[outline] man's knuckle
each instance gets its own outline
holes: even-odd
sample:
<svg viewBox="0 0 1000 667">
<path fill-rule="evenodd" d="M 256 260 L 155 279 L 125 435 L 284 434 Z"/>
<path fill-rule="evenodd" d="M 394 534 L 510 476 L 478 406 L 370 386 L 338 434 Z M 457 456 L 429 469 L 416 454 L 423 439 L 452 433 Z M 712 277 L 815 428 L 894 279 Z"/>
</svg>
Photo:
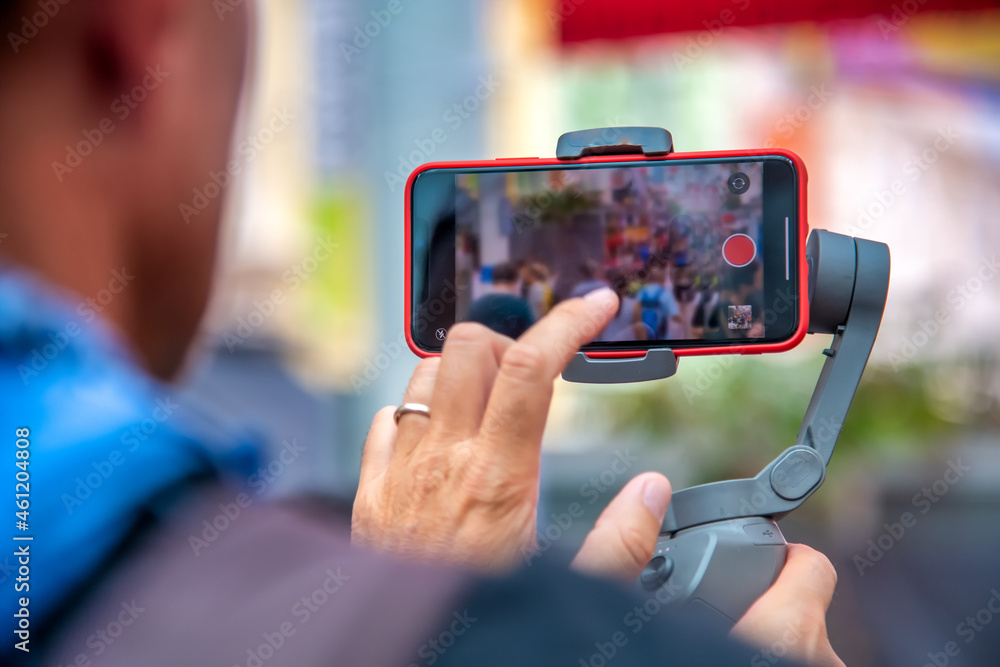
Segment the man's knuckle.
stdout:
<svg viewBox="0 0 1000 667">
<path fill-rule="evenodd" d="M 501 372 L 516 378 L 528 380 L 536 378 L 544 373 L 546 360 L 543 352 L 533 344 L 522 342 L 517 342 L 509 348 L 504 354 L 501 361 Z"/>
<path fill-rule="evenodd" d="M 439 358 L 425 358 L 420 361 L 415 368 L 413 375 L 414 379 L 420 378 L 423 379 L 435 375 L 439 364 Z"/>
<path fill-rule="evenodd" d="M 632 563 L 637 564 L 645 563 L 651 557 L 653 545 L 648 535 L 637 526 L 626 524 L 618 524 L 619 540 L 623 547 L 625 552 Z"/>
<path fill-rule="evenodd" d="M 407 398 L 410 399 L 428 384 L 433 384 L 436 377 L 439 362 L 439 358 L 427 358 L 420 361 L 415 368 L 411 376 L 406 393 Z"/>
<path fill-rule="evenodd" d="M 468 466 L 461 472 L 463 495 L 470 507 L 488 508 L 492 512 L 502 514 L 512 508 L 524 506 L 524 498 L 530 494 L 530 489 L 523 480 L 514 479 L 504 471 L 483 461 Z"/>
</svg>

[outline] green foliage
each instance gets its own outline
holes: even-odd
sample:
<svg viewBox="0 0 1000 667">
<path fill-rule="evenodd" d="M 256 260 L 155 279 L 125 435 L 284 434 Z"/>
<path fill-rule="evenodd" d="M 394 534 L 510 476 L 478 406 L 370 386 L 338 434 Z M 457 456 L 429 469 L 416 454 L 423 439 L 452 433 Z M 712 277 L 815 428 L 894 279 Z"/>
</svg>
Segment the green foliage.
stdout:
<svg viewBox="0 0 1000 667">
<path fill-rule="evenodd" d="M 359 318 L 369 316 L 364 310 L 370 297 L 363 283 L 359 284 L 357 276 L 365 274 L 371 261 L 364 235 L 364 223 L 368 214 L 363 205 L 360 194 L 347 188 L 329 187 L 318 192 L 311 203 L 309 212 L 313 237 L 305 248 L 307 254 L 312 252 L 319 238 L 336 246 L 333 256 L 318 266 L 317 270 L 302 282 L 302 295 L 305 301 L 301 324 L 318 334 L 329 335 L 349 335 L 350 329 Z"/>
<path fill-rule="evenodd" d="M 577 214 L 588 213 L 600 204 L 600 194 L 595 191 L 585 191 L 574 184 L 557 191 L 544 191 L 527 195 L 521 198 L 521 204 L 524 211 L 537 211 L 537 219 L 543 222 L 568 222 Z"/>
<path fill-rule="evenodd" d="M 586 388 L 579 413 L 586 415 L 589 426 L 613 434 L 630 433 L 657 446 L 683 447 L 701 482 L 756 474 L 764 464 L 793 443 L 824 359 L 798 359 L 793 361 L 723 357 L 684 358 L 676 376 L 667 381 L 610 388 Z M 940 444 L 976 418 L 971 414 L 958 415 L 958 422 L 940 413 L 933 387 L 933 369 L 920 366 L 905 367 L 896 372 L 886 367 L 869 367 L 845 422 L 834 461 L 845 462 L 855 457 L 879 457 L 903 449 L 915 453 Z"/>
</svg>

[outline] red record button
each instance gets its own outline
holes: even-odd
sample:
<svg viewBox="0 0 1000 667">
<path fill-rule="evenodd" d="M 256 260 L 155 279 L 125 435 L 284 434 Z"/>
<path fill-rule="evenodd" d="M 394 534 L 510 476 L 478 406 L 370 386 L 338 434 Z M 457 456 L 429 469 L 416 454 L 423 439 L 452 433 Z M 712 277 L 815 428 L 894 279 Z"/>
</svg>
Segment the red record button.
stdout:
<svg viewBox="0 0 1000 667">
<path fill-rule="evenodd" d="M 756 255 L 756 246 L 752 238 L 745 234 L 732 234 L 724 243 L 722 252 L 724 260 L 730 265 L 737 268 L 746 266 L 752 262 Z"/>
</svg>

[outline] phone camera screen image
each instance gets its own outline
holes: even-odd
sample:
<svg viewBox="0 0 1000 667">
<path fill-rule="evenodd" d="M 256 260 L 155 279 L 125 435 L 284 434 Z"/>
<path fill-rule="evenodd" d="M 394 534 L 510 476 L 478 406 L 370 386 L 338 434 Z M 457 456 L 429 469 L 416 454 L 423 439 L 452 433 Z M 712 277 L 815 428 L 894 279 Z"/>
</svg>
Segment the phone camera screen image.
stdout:
<svg viewBox="0 0 1000 667">
<path fill-rule="evenodd" d="M 587 349 L 743 345 L 787 338 L 794 329 L 797 224 L 794 169 L 779 157 L 722 161 L 608 163 L 532 168 L 431 169 L 417 177 L 413 190 L 413 336 L 419 345 L 440 349 L 440 334 L 456 322 L 475 321 L 515 338 L 563 300 L 584 295 L 601 287 L 611 287 L 621 299 L 618 312 Z M 783 308 L 775 307 L 784 292 Z"/>
</svg>

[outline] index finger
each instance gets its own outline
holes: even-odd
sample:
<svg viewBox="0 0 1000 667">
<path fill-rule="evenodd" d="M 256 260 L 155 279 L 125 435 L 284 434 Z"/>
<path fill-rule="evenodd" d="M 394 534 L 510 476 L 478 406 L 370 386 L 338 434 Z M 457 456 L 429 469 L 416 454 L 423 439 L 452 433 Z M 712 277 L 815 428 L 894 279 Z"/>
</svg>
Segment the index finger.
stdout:
<svg viewBox="0 0 1000 667">
<path fill-rule="evenodd" d="M 753 645 L 769 647 L 781 642 L 786 648 L 788 657 L 805 664 L 829 667 L 845 667 L 830 644 L 826 629 L 826 614 L 834 594 L 837 580 L 836 571 L 826 556 L 804 545 L 789 544 L 785 567 L 771 588 L 761 596 L 732 629 L 732 634 Z"/>
<path fill-rule="evenodd" d="M 609 322 L 617 310 L 619 302 L 616 294 L 610 288 L 602 288 L 582 298 L 575 298 L 562 302 L 524 334 L 504 352 L 480 431 L 483 446 L 520 457 L 526 448 L 537 454 L 548 413 L 554 380 L 584 344 L 589 343 Z"/>
<path fill-rule="evenodd" d="M 766 637 L 771 626 L 784 615 L 796 618 L 824 617 L 831 603 L 837 583 L 837 573 L 825 555 L 805 545 L 789 543 L 786 563 L 774 584 L 757 600 L 735 626 L 733 632 L 752 641 L 756 638 Z"/>
<path fill-rule="evenodd" d="M 806 605 L 810 605 L 826 613 L 833 598 L 837 583 L 837 572 L 825 554 L 803 544 L 789 544 L 787 557 L 785 566 L 772 588 L 777 588 L 788 598 L 795 598 Z"/>
</svg>

